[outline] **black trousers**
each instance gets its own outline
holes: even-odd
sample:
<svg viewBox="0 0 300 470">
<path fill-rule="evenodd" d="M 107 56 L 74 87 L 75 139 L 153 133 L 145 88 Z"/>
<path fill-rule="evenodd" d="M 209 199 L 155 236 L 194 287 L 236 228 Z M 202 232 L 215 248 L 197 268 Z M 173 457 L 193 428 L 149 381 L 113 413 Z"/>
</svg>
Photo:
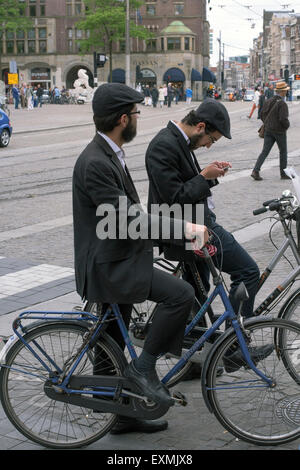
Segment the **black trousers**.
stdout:
<svg viewBox="0 0 300 470">
<path fill-rule="evenodd" d="M 286 132 L 282 133 L 275 133 L 265 130 L 263 149 L 258 158 L 254 168 L 255 171 L 260 171 L 261 168 L 266 158 L 269 154 L 275 142 L 276 142 L 279 149 L 280 163 L 280 173 L 284 175 L 284 170 L 287 166 L 287 143 Z"/>
<path fill-rule="evenodd" d="M 153 320 L 145 341 L 144 348 L 148 353 L 157 356 L 161 353 L 170 352 L 176 355 L 181 355 L 182 344 L 186 323 L 194 302 L 195 293 L 193 287 L 186 281 L 179 279 L 164 271 L 154 267 L 151 287 L 148 299 L 158 304 L 154 314 Z M 114 321 L 109 324 L 106 332 L 115 339 L 123 351 L 125 345 L 124 340 L 116 322 Z M 132 305 L 119 304 L 119 308 L 127 328 L 129 327 Z"/>
</svg>

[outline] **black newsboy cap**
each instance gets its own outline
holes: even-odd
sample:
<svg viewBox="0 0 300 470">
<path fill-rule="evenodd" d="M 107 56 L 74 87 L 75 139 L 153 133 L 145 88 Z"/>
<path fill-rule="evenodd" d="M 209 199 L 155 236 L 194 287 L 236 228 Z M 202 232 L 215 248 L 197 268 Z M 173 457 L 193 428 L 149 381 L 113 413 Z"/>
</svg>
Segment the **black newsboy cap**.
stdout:
<svg viewBox="0 0 300 470">
<path fill-rule="evenodd" d="M 202 119 L 214 127 L 224 136 L 229 139 L 231 139 L 230 126 L 230 118 L 226 108 L 223 104 L 211 98 L 206 98 L 201 104 L 195 111 L 196 114 L 199 119 Z"/>
<path fill-rule="evenodd" d="M 144 99 L 143 95 L 132 88 L 124 84 L 118 83 L 107 83 L 99 86 L 95 92 L 93 98 L 92 105 L 93 111 L 95 116 L 99 117 L 103 117 L 110 114 L 116 112 L 126 106 L 130 104 L 139 103 L 143 101 Z"/>
</svg>

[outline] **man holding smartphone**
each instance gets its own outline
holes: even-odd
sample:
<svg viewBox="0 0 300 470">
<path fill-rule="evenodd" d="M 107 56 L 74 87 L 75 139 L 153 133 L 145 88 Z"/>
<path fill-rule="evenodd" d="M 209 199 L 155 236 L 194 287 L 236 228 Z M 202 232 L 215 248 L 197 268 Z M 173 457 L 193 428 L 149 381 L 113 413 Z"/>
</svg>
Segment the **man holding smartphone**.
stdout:
<svg viewBox="0 0 300 470">
<path fill-rule="evenodd" d="M 213 243 L 217 248 L 217 253 L 213 258 L 217 267 L 222 265 L 222 271 L 228 273 L 231 278 L 230 300 L 236 312 L 239 306 L 234 298 L 235 291 L 242 280 L 247 288 L 249 296 L 243 307 L 243 315 L 248 318 L 253 315 L 253 307 L 259 279 L 259 270 L 257 264 L 228 231 L 217 223 L 212 199 L 211 188 L 218 184 L 217 178 L 224 176 L 231 164 L 224 161 L 215 161 L 202 169 L 199 165 L 193 150 L 203 147 L 209 148 L 223 137 L 231 139 L 230 128 L 230 118 L 224 105 L 208 97 L 197 109 L 192 111 L 179 122 L 170 121 L 167 126 L 158 133 L 149 144 L 146 154 L 146 167 L 149 179 L 148 212 L 152 211 L 153 204 L 179 204 L 183 207 L 188 204 L 191 206 L 190 221 L 196 223 L 199 206 L 202 206 L 204 218 L 201 222 L 214 232 Z M 168 260 L 185 261 L 186 267 L 193 254 L 164 242 L 159 245 L 165 256 Z M 196 261 L 202 281 L 207 292 L 209 291 L 209 273 L 205 262 L 198 257 Z M 191 275 L 187 274 L 186 280 L 196 287 Z"/>
</svg>

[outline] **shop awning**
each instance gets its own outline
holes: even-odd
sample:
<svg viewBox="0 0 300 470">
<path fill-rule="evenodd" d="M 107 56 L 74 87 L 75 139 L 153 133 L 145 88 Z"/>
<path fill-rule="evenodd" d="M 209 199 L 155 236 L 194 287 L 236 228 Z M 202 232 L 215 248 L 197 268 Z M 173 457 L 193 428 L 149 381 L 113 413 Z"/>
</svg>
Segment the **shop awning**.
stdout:
<svg viewBox="0 0 300 470">
<path fill-rule="evenodd" d="M 191 81 L 202 81 L 202 77 L 199 71 L 193 68 L 191 74 Z"/>
<path fill-rule="evenodd" d="M 183 71 L 179 69 L 174 67 L 169 69 L 165 72 L 163 77 L 163 81 L 170 82 L 184 82 L 185 80 L 185 75 Z"/>
<path fill-rule="evenodd" d="M 112 82 L 115 83 L 125 83 L 125 72 L 123 69 L 117 68 L 119 69 L 114 69 L 112 72 Z M 108 82 L 110 82 L 110 74 L 108 77 Z"/>
<path fill-rule="evenodd" d="M 202 76 L 202 81 L 212 82 L 214 83 L 216 82 L 216 78 L 214 74 L 206 67 L 203 67 Z"/>
</svg>

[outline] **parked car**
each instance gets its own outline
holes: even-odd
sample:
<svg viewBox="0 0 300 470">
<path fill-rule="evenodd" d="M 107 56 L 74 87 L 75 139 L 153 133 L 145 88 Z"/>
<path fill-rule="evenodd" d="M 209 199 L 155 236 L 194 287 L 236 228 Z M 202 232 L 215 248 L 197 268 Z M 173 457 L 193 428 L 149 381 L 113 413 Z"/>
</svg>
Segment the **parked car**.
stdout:
<svg viewBox="0 0 300 470">
<path fill-rule="evenodd" d="M 250 89 L 247 89 L 244 96 L 244 101 L 253 101 L 255 93 L 254 90 Z"/>
<path fill-rule="evenodd" d="M 10 141 L 10 140 L 12 133 L 12 129 L 10 121 L 8 116 L 0 107 L 0 147 L 7 147 Z"/>
</svg>

